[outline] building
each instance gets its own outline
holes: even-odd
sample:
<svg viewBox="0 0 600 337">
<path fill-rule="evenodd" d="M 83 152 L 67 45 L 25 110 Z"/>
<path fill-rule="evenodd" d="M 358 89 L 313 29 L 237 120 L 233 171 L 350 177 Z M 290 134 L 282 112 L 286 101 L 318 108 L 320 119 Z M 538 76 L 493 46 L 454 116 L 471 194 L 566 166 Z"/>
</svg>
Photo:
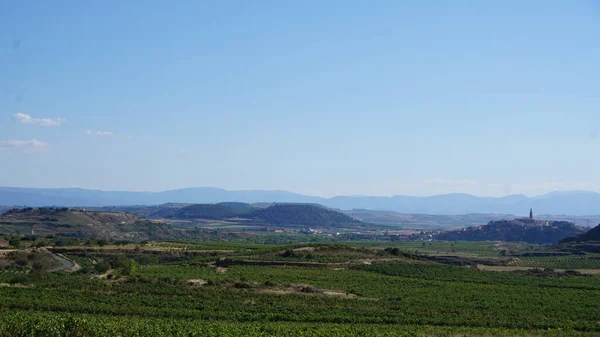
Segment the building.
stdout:
<svg viewBox="0 0 600 337">
<path fill-rule="evenodd" d="M 529 219 L 533 219 L 533 213 L 532 208 L 530 208 Z"/>
</svg>

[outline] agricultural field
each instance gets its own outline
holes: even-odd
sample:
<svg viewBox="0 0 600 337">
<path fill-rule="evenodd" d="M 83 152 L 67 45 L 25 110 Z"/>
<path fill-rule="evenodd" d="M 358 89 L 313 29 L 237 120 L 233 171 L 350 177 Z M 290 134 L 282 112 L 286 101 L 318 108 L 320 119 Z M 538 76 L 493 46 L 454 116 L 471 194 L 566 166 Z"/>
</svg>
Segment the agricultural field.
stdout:
<svg viewBox="0 0 600 337">
<path fill-rule="evenodd" d="M 501 255 L 495 243 L 425 243 L 391 243 L 362 242 L 327 244 L 261 245 L 242 243 L 148 242 L 144 244 L 95 247 L 77 245 L 56 248 L 56 252 L 80 266 L 76 271 L 41 272 L 20 261 L 0 271 L 0 336 L 288 336 L 600 336 L 600 277 L 564 272 L 527 273 L 483 271 L 475 267 L 482 261 L 518 261 Z M 520 257 L 520 261 L 545 259 Z M 34 248 L 27 248 L 30 255 L 38 251 Z M 461 265 L 450 259 L 452 252 Z"/>
<path fill-rule="evenodd" d="M 508 265 L 515 266 L 535 268 L 569 269 L 600 269 L 600 256 L 565 256 L 563 257 L 536 257 L 520 258 L 508 264 Z"/>
<path fill-rule="evenodd" d="M 472 242 L 464 241 L 451 242 L 447 241 L 399 241 L 393 242 L 371 241 L 354 241 L 343 243 L 354 246 L 373 247 L 396 247 L 405 250 L 418 251 L 430 254 L 465 254 L 479 256 L 499 256 L 502 250 L 509 246 L 515 249 L 522 249 L 524 244 L 516 243 L 506 243 L 501 245 L 495 242 L 487 241 Z"/>
</svg>

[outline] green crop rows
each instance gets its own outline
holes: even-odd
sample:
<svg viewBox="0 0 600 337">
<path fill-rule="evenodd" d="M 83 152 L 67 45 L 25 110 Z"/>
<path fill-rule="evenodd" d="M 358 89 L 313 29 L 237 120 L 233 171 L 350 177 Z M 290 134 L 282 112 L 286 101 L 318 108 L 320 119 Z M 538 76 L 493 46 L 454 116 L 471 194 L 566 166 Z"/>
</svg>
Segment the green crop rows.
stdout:
<svg viewBox="0 0 600 337">
<path fill-rule="evenodd" d="M 417 259 L 392 260 L 382 249 L 371 250 L 336 246 L 315 246 L 311 249 L 297 250 L 298 246 L 276 247 L 248 251 L 248 246 L 231 253 L 231 258 L 253 258 L 252 263 L 260 262 L 261 255 L 265 260 L 263 265 L 232 265 L 225 267 L 202 264 L 185 259 L 167 264 L 141 265 L 128 277 L 117 269 L 112 278 L 98 279 L 92 266 L 73 273 L 60 272 L 32 278 L 25 284 L 0 286 L 0 337 L 31 336 L 333 336 L 598 336 L 600 332 L 600 277 L 567 275 L 548 277 L 481 271 L 475 268 L 439 264 Z M 291 252 L 329 256 L 339 255 L 356 262 L 326 267 L 276 266 L 268 265 L 273 256 L 287 256 Z M 0 280 L 6 280 L 17 275 L 14 271 L 1 271 Z M 367 264 L 353 259 L 365 257 L 376 259 Z M 84 260 L 70 255 L 78 264 Z"/>
<path fill-rule="evenodd" d="M 568 269 L 600 269 L 600 259 L 596 258 L 574 257 L 548 258 L 543 257 L 541 258 L 520 258 L 510 263 L 509 265 L 534 268 L 545 268 Z"/>
</svg>

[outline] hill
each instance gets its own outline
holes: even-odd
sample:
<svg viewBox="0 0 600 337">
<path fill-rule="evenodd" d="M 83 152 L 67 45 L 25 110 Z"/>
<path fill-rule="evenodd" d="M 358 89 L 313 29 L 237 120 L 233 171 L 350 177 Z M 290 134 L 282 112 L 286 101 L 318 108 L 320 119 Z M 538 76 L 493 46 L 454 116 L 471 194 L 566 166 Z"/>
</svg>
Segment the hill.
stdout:
<svg viewBox="0 0 600 337">
<path fill-rule="evenodd" d="M 310 204 L 276 204 L 265 207 L 260 207 L 255 205 L 242 203 L 219 203 L 217 204 L 196 204 L 183 207 L 169 214 L 166 218 L 172 219 L 195 220 L 193 219 L 240 221 L 248 225 L 269 225 L 287 227 L 307 227 L 330 228 L 354 227 L 367 224 L 351 217 L 341 212 L 329 209 L 320 205 Z M 155 212 L 149 216 L 154 216 L 159 212 Z"/>
<path fill-rule="evenodd" d="M 286 227 L 304 228 L 308 227 L 325 228 L 340 228 L 365 226 L 372 225 L 354 218 L 336 210 L 332 210 L 320 205 L 312 204 L 252 204 L 233 202 L 226 202 L 214 204 L 175 204 L 171 203 L 154 206 L 120 206 L 96 208 L 91 208 L 98 213 L 132 212 L 151 219 L 186 220 L 202 220 L 225 221 L 229 223 L 238 223 L 247 226 L 263 226 L 268 225 Z"/>
<path fill-rule="evenodd" d="M 562 242 L 559 243 L 563 243 L 578 242 L 576 243 L 585 242 L 599 242 L 600 244 L 600 225 L 597 226 L 584 233 L 580 234 L 576 236 L 568 237 L 560 241 Z"/>
<path fill-rule="evenodd" d="M 249 204 L 229 202 L 230 203 L 206 204 L 194 204 L 179 209 L 163 217 L 167 218 L 180 219 L 198 219 L 223 220 L 250 215 L 253 211 L 257 209 Z M 155 217 L 160 213 L 156 212 L 151 214 L 152 217 Z"/>
<path fill-rule="evenodd" d="M 319 205 L 297 204 L 277 204 L 266 208 L 257 210 L 250 214 L 255 221 L 262 221 L 268 224 L 289 227 L 299 226 L 304 227 L 332 228 L 353 227 L 367 224 L 340 212 L 329 209 Z"/>
<path fill-rule="evenodd" d="M 583 233 L 585 229 L 570 222 L 562 221 L 544 221 L 528 219 L 515 219 L 513 220 L 507 220 L 491 221 L 487 225 L 470 227 L 459 230 L 450 231 L 437 235 L 436 238 L 441 240 L 458 241 L 494 241 L 523 242 L 541 244 L 557 243 L 566 237 L 577 235 Z"/>
<path fill-rule="evenodd" d="M 122 212 L 92 212 L 78 209 L 60 208 L 25 208 L 10 210 L 0 216 L 0 233 L 9 235 L 20 234 L 43 236 L 54 235 L 66 237 L 89 238 L 112 240 L 123 240 L 140 241 L 150 239 L 174 239 L 190 237 L 190 232 L 166 224 L 143 219 L 136 215 Z"/>
<path fill-rule="evenodd" d="M 74 188 L 60 189 L 49 189 L 0 187 L 0 205 L 15 206 L 29 206 L 36 207 L 61 205 L 59 206 L 90 207 L 136 205 L 156 205 L 168 203 L 181 204 L 206 204 L 224 202 L 263 203 L 309 203 L 320 204 L 330 208 L 349 210 L 354 209 L 386 210 L 404 213 L 423 214 L 440 214 L 453 215 L 475 213 L 519 214 L 523 210 L 533 207 L 537 214 L 554 214 L 589 215 L 600 214 L 600 193 L 586 191 L 554 192 L 533 198 L 522 195 L 511 195 L 503 197 L 481 197 L 465 194 L 450 194 L 420 197 L 398 195 L 387 197 L 361 196 L 339 196 L 331 198 L 308 196 L 285 191 L 263 191 L 259 190 L 231 191 L 209 187 L 190 188 L 159 192 L 138 192 L 90 190 Z"/>
</svg>

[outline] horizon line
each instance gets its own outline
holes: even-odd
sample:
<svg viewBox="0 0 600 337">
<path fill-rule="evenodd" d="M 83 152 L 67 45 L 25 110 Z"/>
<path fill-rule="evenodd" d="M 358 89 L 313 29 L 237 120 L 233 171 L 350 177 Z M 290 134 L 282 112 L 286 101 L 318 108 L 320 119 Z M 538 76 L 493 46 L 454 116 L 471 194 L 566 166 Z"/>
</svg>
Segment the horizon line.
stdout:
<svg viewBox="0 0 600 337">
<path fill-rule="evenodd" d="M 327 199 L 331 199 L 341 197 L 353 197 L 357 198 L 364 197 L 389 198 L 398 197 L 404 197 L 423 198 L 454 195 L 461 195 L 479 198 L 490 198 L 499 199 L 508 197 L 521 196 L 528 198 L 535 198 L 549 195 L 555 193 L 589 193 L 600 194 L 600 192 L 591 190 L 554 190 L 538 195 L 527 195 L 523 193 L 510 194 L 499 196 L 495 196 L 477 195 L 468 193 L 454 192 L 426 195 L 413 195 L 405 194 L 383 195 L 352 194 L 344 195 L 335 195 L 330 197 L 300 193 L 282 189 L 227 189 L 219 187 L 209 186 L 202 186 L 186 187 L 154 191 L 142 190 L 124 190 L 77 187 L 34 187 L 8 186 L 1 185 L 0 189 L 6 188 L 9 189 L 28 189 L 51 190 L 60 190 L 73 189 L 104 192 L 120 192 L 141 193 L 156 194 L 168 192 L 192 189 L 212 189 L 221 190 L 227 192 L 280 192 L 296 194 L 300 196 Z"/>
</svg>

